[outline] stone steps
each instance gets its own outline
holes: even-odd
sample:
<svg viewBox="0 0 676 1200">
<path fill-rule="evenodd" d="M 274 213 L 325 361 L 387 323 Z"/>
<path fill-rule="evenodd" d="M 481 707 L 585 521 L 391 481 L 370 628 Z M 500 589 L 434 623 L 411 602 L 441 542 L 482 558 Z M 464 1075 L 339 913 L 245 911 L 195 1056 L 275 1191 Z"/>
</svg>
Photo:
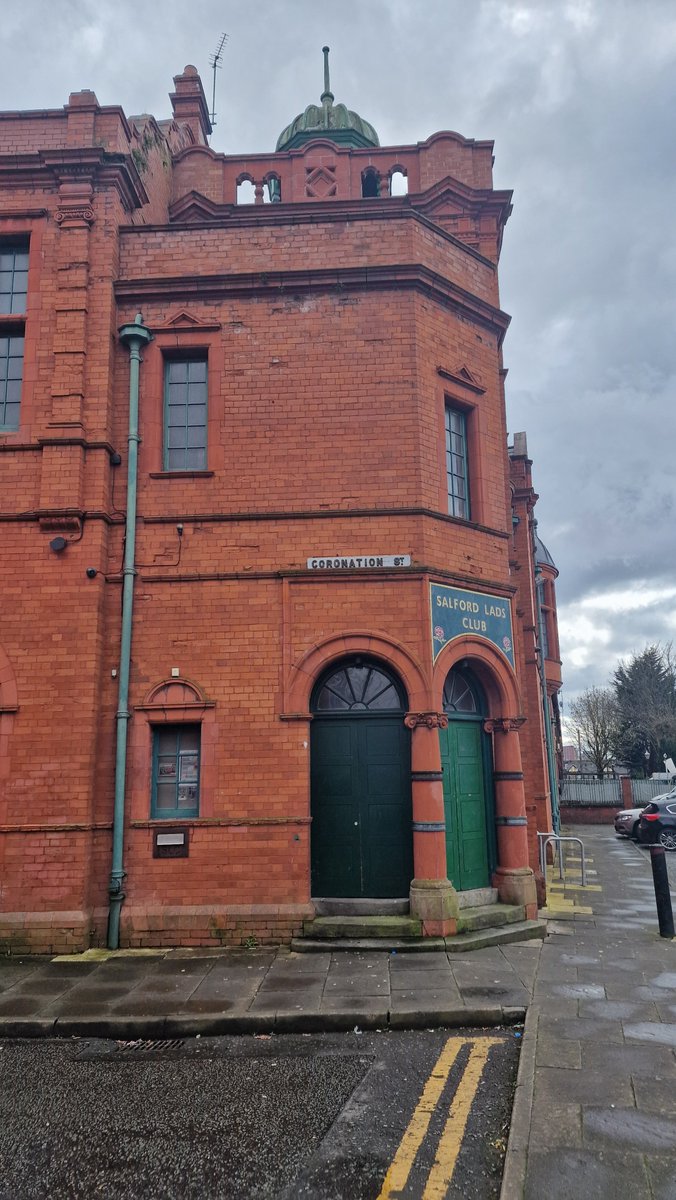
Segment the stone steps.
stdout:
<svg viewBox="0 0 676 1200">
<path fill-rule="evenodd" d="M 422 937 L 422 922 L 409 916 L 391 915 L 369 915 L 363 914 L 358 916 L 341 915 L 319 916 L 303 923 L 303 936 L 313 939 L 383 939 L 388 941 Z"/>
<path fill-rule="evenodd" d="M 290 947 L 294 952 L 305 953 L 394 951 L 398 953 L 416 953 L 433 951 L 457 954 L 492 946 L 534 939 L 544 939 L 546 932 L 546 921 L 517 921 L 495 928 L 483 929 L 462 933 L 450 938 L 422 937 L 397 938 L 349 937 L 342 938 L 320 937 L 305 937 L 293 939 Z"/>
<path fill-rule="evenodd" d="M 525 920 L 525 908 L 521 906 L 494 903 L 460 909 L 457 924 L 458 934 L 489 928 L 495 928 Z"/>
</svg>

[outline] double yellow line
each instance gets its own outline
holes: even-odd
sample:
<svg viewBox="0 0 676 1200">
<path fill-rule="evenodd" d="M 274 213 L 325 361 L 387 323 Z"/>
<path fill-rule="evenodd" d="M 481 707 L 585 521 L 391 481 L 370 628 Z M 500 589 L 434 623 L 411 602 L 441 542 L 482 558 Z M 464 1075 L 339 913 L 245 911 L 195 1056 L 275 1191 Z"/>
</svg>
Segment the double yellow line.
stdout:
<svg viewBox="0 0 676 1200">
<path fill-rule="evenodd" d="M 416 1157 L 428 1130 L 431 1118 L 436 1109 L 452 1068 L 464 1046 L 470 1045 L 469 1058 L 455 1092 L 421 1200 L 444 1200 L 451 1181 L 462 1143 L 469 1115 L 491 1048 L 495 1045 L 504 1043 L 505 1038 L 487 1037 L 477 1039 L 449 1037 L 425 1085 L 422 1094 L 387 1173 L 377 1200 L 397 1200 L 406 1185 Z"/>
</svg>

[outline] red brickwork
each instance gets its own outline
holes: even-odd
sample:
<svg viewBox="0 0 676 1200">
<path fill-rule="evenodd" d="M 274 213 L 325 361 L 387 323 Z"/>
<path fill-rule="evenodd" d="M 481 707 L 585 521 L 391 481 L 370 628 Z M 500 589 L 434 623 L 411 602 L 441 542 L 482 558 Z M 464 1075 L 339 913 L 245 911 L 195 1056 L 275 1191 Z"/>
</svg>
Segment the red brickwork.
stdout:
<svg viewBox="0 0 676 1200">
<path fill-rule="evenodd" d="M 431 580 L 515 597 L 516 673 L 468 637 L 458 649 L 484 678 L 494 718 L 529 719 L 510 728 L 510 762 L 523 758 L 527 799 L 547 828 L 547 788 L 534 656 L 532 554 L 527 540 L 529 500 L 513 539 L 500 346 L 509 319 L 499 310 L 496 262 L 510 195 L 491 191 L 491 145 L 441 133 L 419 146 L 354 152 L 315 143 L 287 154 L 228 160 L 205 147 L 205 115 L 190 68 L 176 80 L 174 120 L 127 119 L 119 108 L 100 108 L 93 93 L 74 93 L 65 111 L 0 115 L 0 155 L 8 155 L 0 184 L 0 235 L 31 235 L 21 427 L 0 435 L 3 560 L 0 665 L 0 947 L 47 951 L 103 942 L 111 845 L 127 444 L 129 357 L 115 330 L 140 310 L 153 335 L 141 368 L 137 539 L 125 836 L 124 945 L 158 945 L 289 940 L 310 913 L 309 692 L 319 664 L 356 649 L 382 657 L 402 675 L 414 711 L 439 710 L 442 682 L 432 672 L 428 587 Z M 202 731 L 200 817 L 191 820 L 188 858 L 154 859 L 150 810 L 152 729 L 164 721 L 199 721 Z M 209 415 L 206 471 L 168 473 L 162 467 L 164 356 L 192 351 L 208 356 Z M 447 516 L 443 408 L 448 400 L 467 414 L 472 521 Z M 410 554 L 412 567 L 402 571 L 308 572 L 307 558 L 336 552 Z M 409 197 L 360 200 L 363 166 L 408 172 Z M 260 184 L 273 169 L 282 182 L 282 203 L 234 208 L 237 179 L 246 174 Z M 314 161 L 329 157 L 336 167 L 336 198 L 310 201 L 301 188 Z M 529 819 L 529 843 L 503 831 L 509 870 L 537 862 Z M 175 671 L 193 700 L 169 699 Z M 518 781 L 504 811 L 526 811 Z M 67 538 L 65 551 L 49 549 L 55 533 Z"/>
</svg>

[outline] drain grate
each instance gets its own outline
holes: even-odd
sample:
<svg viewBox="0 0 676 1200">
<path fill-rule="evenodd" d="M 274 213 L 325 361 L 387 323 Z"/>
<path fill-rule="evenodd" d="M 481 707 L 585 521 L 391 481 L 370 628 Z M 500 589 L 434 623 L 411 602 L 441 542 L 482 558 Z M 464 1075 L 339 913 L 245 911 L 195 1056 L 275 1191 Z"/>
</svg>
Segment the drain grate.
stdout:
<svg viewBox="0 0 676 1200">
<path fill-rule="evenodd" d="M 180 1049 L 184 1047 L 184 1039 L 138 1039 L 129 1041 L 116 1041 L 116 1051 L 120 1053 L 160 1053 Z"/>
</svg>

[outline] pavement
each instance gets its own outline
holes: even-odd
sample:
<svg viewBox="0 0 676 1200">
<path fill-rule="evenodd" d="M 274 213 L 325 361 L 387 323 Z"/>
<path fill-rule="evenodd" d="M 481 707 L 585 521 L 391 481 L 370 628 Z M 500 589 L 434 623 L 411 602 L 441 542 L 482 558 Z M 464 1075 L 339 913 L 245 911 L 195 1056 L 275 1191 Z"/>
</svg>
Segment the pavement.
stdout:
<svg viewBox="0 0 676 1200">
<path fill-rule="evenodd" d="M 578 851 L 571 852 L 564 883 L 551 877 L 547 939 L 486 948 L 464 954 L 361 952 L 302 954 L 285 949 L 96 952 L 52 959 L 0 958 L 0 1037 L 110 1037 L 123 1040 L 245 1033 L 335 1032 L 346 1030 L 484 1027 L 521 1022 L 527 1011 L 501 1198 L 505 1200 L 593 1200 L 629 1190 L 633 1200 L 676 1200 L 676 941 L 659 938 L 648 852 L 616 837 L 609 826 L 569 829 L 585 841 L 589 887 L 581 888 Z M 673 887 L 676 863 L 669 863 Z"/>
</svg>

